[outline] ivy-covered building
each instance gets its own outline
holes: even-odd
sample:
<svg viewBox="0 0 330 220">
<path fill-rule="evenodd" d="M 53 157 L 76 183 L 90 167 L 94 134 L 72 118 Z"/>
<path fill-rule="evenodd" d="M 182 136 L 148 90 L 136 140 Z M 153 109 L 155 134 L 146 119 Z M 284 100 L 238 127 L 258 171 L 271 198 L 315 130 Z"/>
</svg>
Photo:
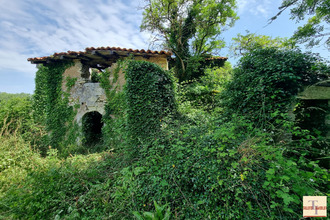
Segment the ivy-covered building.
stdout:
<svg viewBox="0 0 330 220">
<path fill-rule="evenodd" d="M 125 82 L 125 77 L 122 71 L 117 71 L 117 75 L 109 74 L 107 81 L 113 83 L 112 87 L 104 86 L 97 78 L 99 73 L 107 71 L 112 73 L 116 68 L 118 63 L 128 58 L 136 60 L 144 60 L 160 65 L 164 70 L 168 70 L 168 60 L 172 54 L 166 51 L 138 50 L 114 47 L 101 47 L 97 48 L 91 47 L 79 52 L 69 51 L 68 52 L 56 53 L 50 56 L 31 58 L 27 60 L 33 64 L 38 64 L 38 70 L 36 78 L 36 89 L 35 94 L 37 101 L 37 106 L 39 114 L 43 115 L 46 126 L 50 132 L 51 143 L 56 143 L 62 141 L 70 137 L 70 126 L 73 134 L 77 132 L 78 128 L 83 126 L 83 118 L 87 116 L 91 122 L 91 130 L 96 133 L 101 132 L 102 122 L 102 117 L 105 113 L 105 106 L 107 102 L 107 90 L 121 90 Z"/>
<path fill-rule="evenodd" d="M 27 59 L 33 64 L 41 64 L 45 66 L 50 64 L 59 63 L 65 61 L 71 61 L 73 65 L 69 65 L 65 70 L 62 76 L 62 81 L 61 85 L 62 91 L 66 91 L 70 93 L 69 100 L 69 105 L 73 106 L 75 105 L 79 105 L 75 119 L 80 125 L 82 117 L 87 113 L 96 111 L 102 115 L 104 114 L 104 107 L 106 100 L 106 95 L 104 90 L 98 81 L 92 78 L 92 72 L 96 70 L 103 70 L 115 67 L 118 60 L 133 56 L 135 60 L 145 60 L 159 65 L 166 70 L 168 69 L 168 59 L 172 53 L 164 51 L 138 50 L 114 47 L 106 47 L 94 48 L 86 48 L 85 52 L 75 52 L 71 51 L 53 54 L 52 56 L 33 58 Z M 118 78 L 117 83 L 119 86 L 119 90 L 125 84 L 125 76 L 120 72 Z"/>
</svg>

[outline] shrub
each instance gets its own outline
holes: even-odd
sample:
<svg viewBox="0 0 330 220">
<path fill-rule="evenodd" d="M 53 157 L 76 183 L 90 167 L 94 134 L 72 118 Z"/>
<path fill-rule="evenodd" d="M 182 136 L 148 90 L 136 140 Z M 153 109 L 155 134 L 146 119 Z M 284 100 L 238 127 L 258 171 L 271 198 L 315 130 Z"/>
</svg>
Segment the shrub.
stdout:
<svg viewBox="0 0 330 220">
<path fill-rule="evenodd" d="M 302 91 L 303 87 L 317 82 L 329 78 L 330 70 L 329 66 L 323 63 L 320 58 L 308 53 L 302 53 L 297 50 L 280 50 L 273 48 L 258 49 L 244 56 L 240 61 L 238 67 L 234 70 L 234 74 L 232 80 L 228 85 L 222 96 L 222 104 L 225 108 L 227 114 L 237 113 L 241 115 L 249 116 L 258 127 L 270 127 L 271 124 L 277 127 L 278 122 L 283 122 L 283 120 L 276 121 L 276 119 L 283 119 L 282 113 L 286 113 L 290 110 L 293 100 L 299 91 Z"/>
<path fill-rule="evenodd" d="M 109 218 L 113 209 L 109 204 L 110 200 L 112 180 L 110 173 L 114 172 L 119 163 L 112 156 L 110 152 L 104 152 L 100 154 L 93 154 L 86 156 L 76 156 L 65 159 L 58 159 L 57 150 L 51 148 L 47 153 L 47 157 L 43 158 L 38 154 L 32 151 L 31 146 L 18 136 L 12 136 L 10 137 L 0 137 L 0 154 L 4 156 L 0 158 L 0 218 L 7 219 L 98 219 Z"/>
<path fill-rule="evenodd" d="M 231 77 L 232 69 L 230 62 L 226 62 L 224 66 L 219 68 L 220 67 L 209 68 L 205 69 L 205 74 L 198 79 L 187 81 L 180 83 L 178 91 L 178 99 L 182 102 L 190 102 L 194 107 L 199 108 L 206 110 L 211 111 L 219 105 L 217 96 L 222 92 L 226 84 Z"/>
<path fill-rule="evenodd" d="M 125 201 L 123 206 L 141 212 L 147 212 L 153 210 L 153 200 L 162 203 L 168 203 L 171 208 L 173 216 L 179 219 L 226 219 L 249 218 L 253 219 L 280 218 L 299 218 L 301 214 L 301 198 L 305 195 L 325 195 L 322 187 L 326 182 L 328 176 L 325 170 L 321 169 L 314 162 L 307 160 L 302 154 L 298 158 L 287 156 L 291 149 L 287 146 L 275 144 L 270 135 L 262 130 L 255 129 L 252 123 L 240 117 L 235 117 L 231 122 L 213 121 L 213 126 L 190 126 L 184 123 L 179 127 L 167 128 L 170 134 L 167 138 L 169 145 L 160 144 L 151 146 L 144 158 L 134 163 L 121 174 L 116 185 L 116 200 Z"/>
</svg>

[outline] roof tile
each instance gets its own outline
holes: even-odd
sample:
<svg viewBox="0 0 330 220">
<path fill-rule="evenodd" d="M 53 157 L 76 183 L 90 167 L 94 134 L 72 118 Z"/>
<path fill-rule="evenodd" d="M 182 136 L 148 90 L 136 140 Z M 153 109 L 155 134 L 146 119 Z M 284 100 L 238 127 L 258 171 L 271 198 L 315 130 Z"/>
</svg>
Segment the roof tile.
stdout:
<svg viewBox="0 0 330 220">
<path fill-rule="evenodd" d="M 86 51 L 81 51 L 75 52 L 77 51 L 71 51 L 56 53 L 50 56 L 38 57 L 32 58 L 28 58 L 28 61 L 32 62 L 35 61 L 46 61 L 47 59 L 61 56 L 70 55 L 85 55 L 90 53 L 90 51 L 105 50 L 124 51 L 126 51 L 134 53 L 138 53 L 157 54 L 171 56 L 172 54 L 171 52 L 165 51 L 164 50 L 158 51 L 147 50 L 147 51 L 143 49 L 140 50 L 136 49 L 115 47 L 111 47 L 107 46 L 109 47 L 96 47 L 98 48 L 92 47 L 88 47 L 84 50 Z"/>
</svg>

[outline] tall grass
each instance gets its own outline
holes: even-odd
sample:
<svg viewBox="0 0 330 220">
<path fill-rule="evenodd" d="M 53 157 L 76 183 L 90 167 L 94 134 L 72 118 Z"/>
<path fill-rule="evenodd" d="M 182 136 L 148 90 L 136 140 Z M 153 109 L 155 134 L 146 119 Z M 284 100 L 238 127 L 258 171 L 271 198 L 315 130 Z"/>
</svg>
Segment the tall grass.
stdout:
<svg viewBox="0 0 330 220">
<path fill-rule="evenodd" d="M 3 122 L 6 126 L 2 126 L 0 137 L 0 219 L 61 219 L 64 217 L 67 219 L 101 219 L 108 218 L 112 215 L 111 196 L 112 191 L 111 187 L 116 170 L 119 163 L 113 160 L 113 153 L 108 151 L 86 155 L 77 155 L 69 157 L 65 159 L 58 157 L 56 149 L 49 148 L 46 157 L 42 157 L 39 153 L 34 150 L 30 143 L 22 138 L 17 129 L 13 131 L 8 128 L 10 122 Z M 113 162 L 118 165 L 115 167 Z"/>
</svg>

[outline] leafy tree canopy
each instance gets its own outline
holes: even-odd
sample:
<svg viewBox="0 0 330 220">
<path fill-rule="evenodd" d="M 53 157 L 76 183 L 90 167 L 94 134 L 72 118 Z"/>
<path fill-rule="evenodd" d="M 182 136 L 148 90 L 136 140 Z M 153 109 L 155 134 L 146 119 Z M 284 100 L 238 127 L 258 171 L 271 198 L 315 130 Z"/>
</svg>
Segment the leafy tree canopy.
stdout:
<svg viewBox="0 0 330 220">
<path fill-rule="evenodd" d="M 191 57 L 201 57 L 213 53 L 218 49 L 222 48 L 225 44 L 218 37 L 225 28 L 232 26 L 237 18 L 235 11 L 236 5 L 236 0 L 146 0 L 147 4 L 144 8 L 142 25 L 141 23 L 141 31 L 150 31 L 154 36 L 154 41 L 161 40 L 163 48 L 167 49 L 173 52 L 176 58 L 176 62 L 175 66 L 177 75 L 180 81 L 189 79 L 189 70 L 191 63 L 199 59 L 191 59 Z"/>
<path fill-rule="evenodd" d="M 280 11 L 273 17 L 272 16 L 271 21 L 275 20 L 282 12 L 291 7 L 291 19 L 295 20 L 298 22 L 304 20 L 307 15 L 312 16 L 308 19 L 307 23 L 300 27 L 299 26 L 297 30 L 291 38 L 295 40 L 299 43 L 307 43 L 307 47 L 312 47 L 319 44 L 324 38 L 326 40 L 325 44 L 330 50 L 330 34 L 329 30 L 330 16 L 330 0 L 283 0 L 282 4 L 279 8 Z"/>
<path fill-rule="evenodd" d="M 284 38 L 277 37 L 273 38 L 269 36 L 263 35 L 255 35 L 257 34 L 247 32 L 247 34 L 246 35 L 238 34 L 237 37 L 232 38 L 233 42 L 233 43 L 230 47 L 231 52 L 235 56 L 242 56 L 246 54 L 251 52 L 256 49 L 267 48 L 275 47 L 276 48 L 282 48 L 291 49 L 295 47 L 295 42 L 292 40 Z"/>
</svg>

